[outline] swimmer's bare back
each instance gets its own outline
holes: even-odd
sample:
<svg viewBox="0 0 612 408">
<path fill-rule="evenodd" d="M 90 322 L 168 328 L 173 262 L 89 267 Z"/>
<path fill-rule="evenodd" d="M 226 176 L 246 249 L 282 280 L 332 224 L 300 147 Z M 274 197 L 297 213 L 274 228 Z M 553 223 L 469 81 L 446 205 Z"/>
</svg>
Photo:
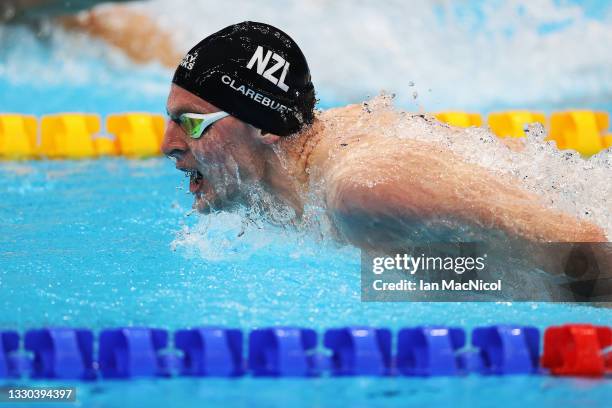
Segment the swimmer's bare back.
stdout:
<svg viewBox="0 0 612 408">
<path fill-rule="evenodd" d="M 521 187 L 519 182 L 496 174 L 491 170 L 467 161 L 442 144 L 413 139 L 408 134 L 401 138 L 384 136 L 384 129 L 393 124 L 398 113 L 393 111 L 379 113 L 371 118 L 382 132 L 372 132 L 372 123 L 367 124 L 368 131 L 361 134 L 359 122 L 363 115 L 361 105 L 352 106 L 326 111 L 321 117 L 324 124 L 331 116 L 337 130 L 327 129 L 312 154 L 313 173 L 318 173 L 325 181 L 325 199 L 328 212 L 335 226 L 346 241 L 365 249 L 400 248 L 406 239 L 436 242 L 469 238 L 476 230 L 500 231 L 507 237 L 536 242 L 608 242 L 602 227 L 546 206 L 544 198 Z"/>
</svg>

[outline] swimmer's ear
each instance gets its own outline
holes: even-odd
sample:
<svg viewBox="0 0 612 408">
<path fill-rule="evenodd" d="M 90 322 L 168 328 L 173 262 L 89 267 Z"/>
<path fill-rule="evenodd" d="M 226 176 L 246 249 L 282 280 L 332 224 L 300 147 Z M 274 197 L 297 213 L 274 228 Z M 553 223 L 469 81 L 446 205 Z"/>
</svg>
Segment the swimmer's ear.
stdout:
<svg viewBox="0 0 612 408">
<path fill-rule="evenodd" d="M 265 144 L 269 145 L 277 143 L 280 140 L 280 136 L 275 135 L 267 132 L 261 131 L 259 138 L 262 143 Z"/>
</svg>

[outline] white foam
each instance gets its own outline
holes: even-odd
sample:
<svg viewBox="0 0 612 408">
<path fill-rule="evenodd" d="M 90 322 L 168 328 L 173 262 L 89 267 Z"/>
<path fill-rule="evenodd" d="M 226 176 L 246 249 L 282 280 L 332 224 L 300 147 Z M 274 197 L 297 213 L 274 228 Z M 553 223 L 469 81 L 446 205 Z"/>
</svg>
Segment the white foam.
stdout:
<svg viewBox="0 0 612 408">
<path fill-rule="evenodd" d="M 170 245 L 173 250 L 180 250 L 187 258 L 200 258 L 210 262 L 247 262 L 254 258 L 272 255 L 278 259 L 289 258 L 294 261 L 301 259 L 314 259 L 321 256 L 320 251 L 323 246 L 331 246 L 338 250 L 325 255 L 334 258 L 351 255 L 354 260 L 355 250 L 349 247 L 342 249 L 328 236 L 321 234 L 313 228 L 304 228 L 298 231 L 292 228 L 285 228 L 265 223 L 262 214 L 253 215 L 242 209 L 231 213 L 223 212 L 194 216 L 198 217 L 195 225 L 183 225 Z"/>
</svg>

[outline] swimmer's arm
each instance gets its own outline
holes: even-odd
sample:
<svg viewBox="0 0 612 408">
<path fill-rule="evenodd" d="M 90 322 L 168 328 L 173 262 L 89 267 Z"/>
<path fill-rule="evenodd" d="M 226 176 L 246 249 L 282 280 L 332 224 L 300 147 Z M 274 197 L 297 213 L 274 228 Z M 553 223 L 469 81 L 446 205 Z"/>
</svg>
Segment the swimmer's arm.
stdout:
<svg viewBox="0 0 612 408">
<path fill-rule="evenodd" d="M 76 15 L 69 15 L 61 18 L 60 22 L 66 29 L 82 31 L 93 37 L 99 38 L 120 49 L 129 57 L 138 63 L 158 62 L 169 68 L 175 68 L 182 56 L 175 46 L 172 41 L 172 33 L 162 27 L 147 14 L 127 6 L 119 5 L 108 5 L 100 8 L 94 8 Z"/>
<path fill-rule="evenodd" d="M 481 241 L 498 248 L 512 248 L 512 253 L 539 269 L 554 275 L 561 275 L 600 278 L 612 276 L 612 244 L 606 242 L 605 233 L 597 226 L 574 218 L 565 214 L 553 212 L 548 209 L 530 202 L 518 205 L 495 207 L 495 214 L 482 213 L 474 203 L 462 202 L 456 203 L 458 207 L 454 217 L 449 213 L 436 215 L 431 207 L 408 198 L 405 203 L 397 202 L 402 197 L 397 193 L 405 190 L 398 186 L 363 188 L 348 185 L 338 188 L 344 191 L 332 201 L 336 200 L 330 215 L 341 239 L 367 252 L 383 252 L 391 256 L 409 251 L 411 247 L 420 243 Z M 574 251 L 575 245 L 537 245 L 543 242 L 585 242 L 587 252 L 592 254 L 586 263 L 582 262 L 583 257 Z M 482 231 L 476 231 L 477 239 L 461 235 L 461 231 L 476 230 L 487 225 L 484 240 Z M 472 213 L 471 217 L 459 216 L 459 207 L 467 207 Z M 482 195 L 482 203 L 493 205 L 494 198 Z M 450 199 L 446 194 L 432 195 L 431 199 Z M 503 193 L 498 199 L 511 199 Z"/>
<path fill-rule="evenodd" d="M 404 246 L 407 237 L 431 241 L 447 241 L 450 234 L 471 229 L 500 232 L 506 237 L 528 242 L 608 242 L 603 229 L 592 223 L 549 208 L 544 205 L 542 198 L 517 186 L 501 180 L 485 168 L 463 162 L 445 151 L 432 152 L 427 146 L 414 145 L 409 153 L 381 155 L 379 151 L 376 157 L 370 157 L 368 151 L 341 162 L 331 171 L 326 193 L 327 205 L 332 221 L 343 238 L 350 243 L 364 249 L 378 249 L 391 250 Z"/>
</svg>

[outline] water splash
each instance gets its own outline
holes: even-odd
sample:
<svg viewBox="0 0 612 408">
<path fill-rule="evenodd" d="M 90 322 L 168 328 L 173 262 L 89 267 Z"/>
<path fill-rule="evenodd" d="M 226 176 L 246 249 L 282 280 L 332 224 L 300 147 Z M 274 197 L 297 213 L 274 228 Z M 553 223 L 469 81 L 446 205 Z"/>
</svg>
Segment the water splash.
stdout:
<svg viewBox="0 0 612 408">
<path fill-rule="evenodd" d="M 232 208 L 231 212 L 214 212 L 204 215 L 199 215 L 195 225 L 183 225 L 171 245 L 172 250 L 182 250 L 187 257 L 198 257 L 208 261 L 218 262 L 231 261 L 245 261 L 252 257 L 257 257 L 262 252 L 276 256 L 294 259 L 313 257 L 323 246 L 339 249 L 338 243 L 333 241 L 329 234 L 323 234 L 326 228 L 322 227 L 321 207 L 320 202 L 307 204 L 306 213 L 301 221 L 296 221 L 294 210 L 267 191 L 260 184 L 247 187 L 246 204 Z"/>
</svg>

